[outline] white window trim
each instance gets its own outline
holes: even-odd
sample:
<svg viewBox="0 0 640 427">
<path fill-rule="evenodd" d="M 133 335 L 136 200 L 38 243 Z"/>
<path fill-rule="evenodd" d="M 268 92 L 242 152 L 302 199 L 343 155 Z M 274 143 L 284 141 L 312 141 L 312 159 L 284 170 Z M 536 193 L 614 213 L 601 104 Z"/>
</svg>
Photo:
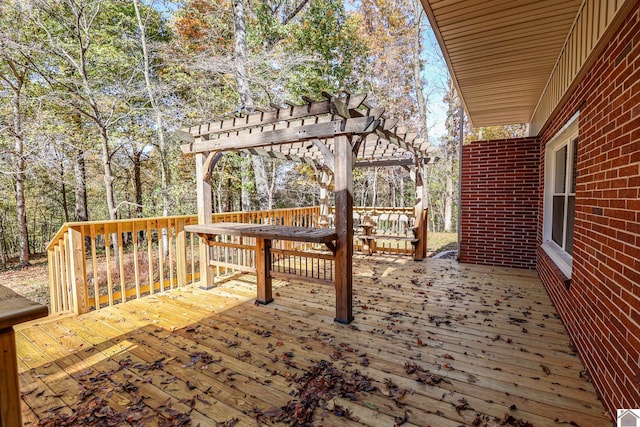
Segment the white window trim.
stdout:
<svg viewBox="0 0 640 427">
<path fill-rule="evenodd" d="M 553 186 L 555 170 L 555 153 L 558 148 L 571 142 L 574 138 L 578 137 L 578 122 L 579 112 L 576 112 L 567 122 L 546 145 L 545 150 L 544 176 L 543 239 L 542 248 L 567 278 L 571 279 L 572 263 L 572 256 L 564 250 L 552 240 L 553 202 Z"/>
</svg>

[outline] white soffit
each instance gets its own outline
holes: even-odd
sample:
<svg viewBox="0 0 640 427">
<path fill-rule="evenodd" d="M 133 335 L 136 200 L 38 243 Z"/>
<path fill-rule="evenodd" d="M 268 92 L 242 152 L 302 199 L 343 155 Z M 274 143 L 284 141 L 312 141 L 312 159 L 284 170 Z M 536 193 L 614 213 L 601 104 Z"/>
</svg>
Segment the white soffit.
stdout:
<svg viewBox="0 0 640 427">
<path fill-rule="evenodd" d="M 529 122 L 549 78 L 582 3 L 582 0 L 421 0 L 442 49 L 454 82 L 462 98 L 467 114 L 475 127 Z"/>
</svg>

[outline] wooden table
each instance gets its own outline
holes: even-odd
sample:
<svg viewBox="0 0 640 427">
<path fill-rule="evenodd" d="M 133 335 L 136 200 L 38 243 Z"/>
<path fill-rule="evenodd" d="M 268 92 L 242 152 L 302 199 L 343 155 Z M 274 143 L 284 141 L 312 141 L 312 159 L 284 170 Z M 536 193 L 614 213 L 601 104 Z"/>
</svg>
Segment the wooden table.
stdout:
<svg viewBox="0 0 640 427">
<path fill-rule="evenodd" d="M 4 286 L 0 286 L 0 427 L 22 427 L 21 410 L 21 400 L 19 386 L 14 326 L 20 323 L 37 319 L 48 315 L 48 307 L 31 301 L 17 294 Z"/>
<path fill-rule="evenodd" d="M 267 304 L 273 301 L 272 292 L 272 280 L 270 270 L 270 263 L 271 257 L 270 252 L 272 240 L 283 240 L 325 244 L 335 255 L 336 247 L 334 243 L 337 239 L 337 235 L 334 229 L 322 228 L 313 228 L 273 225 L 234 223 L 214 223 L 216 224 L 196 225 L 185 226 L 185 231 L 195 233 L 208 242 L 213 242 L 216 235 L 227 235 L 254 238 L 256 239 L 256 262 L 257 302 L 261 304 Z"/>
</svg>

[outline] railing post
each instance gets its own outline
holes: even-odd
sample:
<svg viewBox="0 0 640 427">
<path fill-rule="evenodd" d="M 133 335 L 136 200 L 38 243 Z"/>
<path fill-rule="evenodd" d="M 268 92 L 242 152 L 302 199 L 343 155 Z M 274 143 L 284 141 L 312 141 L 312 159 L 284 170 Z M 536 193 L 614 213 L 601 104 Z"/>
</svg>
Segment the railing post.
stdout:
<svg viewBox="0 0 640 427">
<path fill-rule="evenodd" d="M 0 329 L 0 374 L 0 414 L 0 426 L 13 427 L 18 427 L 22 426 L 20 395 L 18 378 L 17 355 L 15 340 L 15 333 L 12 326 L 4 329 Z"/>
<path fill-rule="evenodd" d="M 68 244 L 69 250 L 68 255 L 70 268 L 71 300 L 73 305 L 72 310 L 77 314 L 81 314 L 88 311 L 88 291 L 86 277 L 86 272 L 84 250 L 84 243 L 81 230 L 70 226 L 68 234 Z"/>
<path fill-rule="evenodd" d="M 199 153 L 195 155 L 196 171 L 197 194 L 198 224 L 212 224 L 212 210 L 211 185 L 203 179 L 205 158 L 204 154 Z M 200 277 L 201 287 L 207 289 L 213 287 L 214 272 L 210 264 L 210 254 L 209 247 L 203 239 L 200 239 L 199 249 Z"/>
<path fill-rule="evenodd" d="M 55 249 L 51 248 L 47 250 L 48 256 L 48 265 L 49 277 L 50 297 L 51 313 L 56 313 L 59 311 L 58 302 L 57 279 L 56 274 L 56 266 Z"/>
<path fill-rule="evenodd" d="M 184 219 L 177 219 L 175 224 L 176 238 L 176 251 L 177 281 L 178 287 L 186 286 L 187 281 L 187 261 L 186 238 L 186 233 L 184 229 Z"/>
</svg>

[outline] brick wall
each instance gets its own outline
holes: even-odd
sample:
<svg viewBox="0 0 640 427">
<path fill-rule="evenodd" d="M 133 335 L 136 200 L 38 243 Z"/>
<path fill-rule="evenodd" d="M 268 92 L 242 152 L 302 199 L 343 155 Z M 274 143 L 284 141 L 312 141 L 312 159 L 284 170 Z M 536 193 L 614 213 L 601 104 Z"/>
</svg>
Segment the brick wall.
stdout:
<svg viewBox="0 0 640 427">
<path fill-rule="evenodd" d="M 633 10 L 548 128 L 541 136 L 541 159 L 544 159 L 544 146 L 572 115 L 579 110 L 579 132 L 573 267 L 571 285 L 568 290 L 560 273 L 541 249 L 538 255 L 538 271 L 553 300 L 606 407 L 615 416 L 615 408 L 640 408 L 640 32 L 640 10 L 637 2 Z M 542 238 L 542 197 L 539 202 L 539 243 Z M 540 169 L 541 184 L 544 170 L 543 164 Z"/>
<path fill-rule="evenodd" d="M 506 140 L 476 141 L 463 146 L 461 232 L 460 260 L 464 262 L 531 269 L 535 268 L 537 240 L 536 242 L 539 189 L 539 160 L 540 146 L 536 138 L 519 138 Z"/>
</svg>

